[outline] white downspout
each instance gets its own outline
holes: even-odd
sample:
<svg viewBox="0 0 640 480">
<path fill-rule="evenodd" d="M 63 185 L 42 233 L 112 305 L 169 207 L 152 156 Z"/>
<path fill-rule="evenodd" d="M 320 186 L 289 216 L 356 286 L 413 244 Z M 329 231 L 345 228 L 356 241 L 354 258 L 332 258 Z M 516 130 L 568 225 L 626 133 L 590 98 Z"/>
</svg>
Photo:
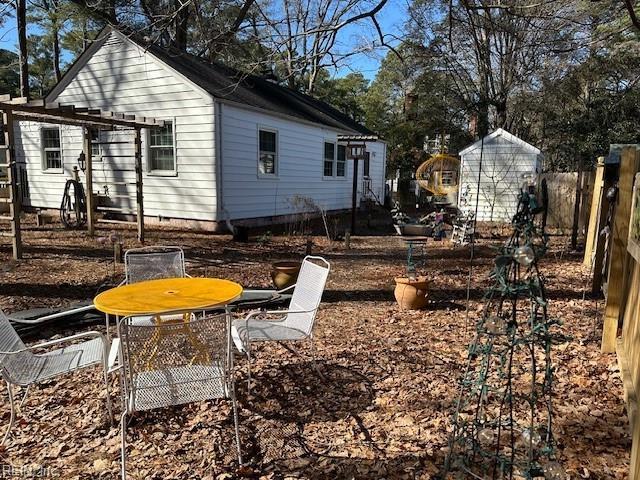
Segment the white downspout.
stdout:
<svg viewBox="0 0 640 480">
<path fill-rule="evenodd" d="M 224 186 L 223 163 L 222 138 L 222 103 L 215 100 L 214 107 L 215 141 L 216 193 L 216 223 L 223 219 L 231 233 L 235 235 L 235 228 L 231 222 L 227 211 L 224 204 Z"/>
</svg>

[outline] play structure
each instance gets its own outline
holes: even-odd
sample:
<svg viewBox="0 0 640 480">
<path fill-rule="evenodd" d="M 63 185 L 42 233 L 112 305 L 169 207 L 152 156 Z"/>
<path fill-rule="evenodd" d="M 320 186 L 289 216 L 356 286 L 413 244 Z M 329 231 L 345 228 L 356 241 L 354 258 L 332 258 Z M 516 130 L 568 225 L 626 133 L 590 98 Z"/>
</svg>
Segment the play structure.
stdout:
<svg viewBox="0 0 640 480">
<path fill-rule="evenodd" d="M 441 145 L 440 151 L 432 155 L 418 167 L 415 173 L 416 186 L 427 195 L 427 201 L 424 207 L 426 212 L 415 218 L 410 217 L 402 211 L 400 205 L 396 203 L 391 211 L 394 222 L 394 226 L 398 234 L 403 236 L 410 235 L 431 236 L 435 239 L 441 239 L 444 235 L 444 224 L 448 223 L 447 218 L 452 212 L 448 211 L 452 205 L 456 203 L 458 189 L 459 169 L 460 163 L 458 158 L 445 152 Z M 419 197 L 415 207 L 421 204 Z"/>
<path fill-rule="evenodd" d="M 460 162 L 458 158 L 446 153 L 440 152 L 432 156 L 418 167 L 415 174 L 416 181 L 421 188 L 436 197 L 447 197 L 447 201 L 451 197 L 450 203 L 454 203 L 458 190 L 458 183 Z"/>
</svg>

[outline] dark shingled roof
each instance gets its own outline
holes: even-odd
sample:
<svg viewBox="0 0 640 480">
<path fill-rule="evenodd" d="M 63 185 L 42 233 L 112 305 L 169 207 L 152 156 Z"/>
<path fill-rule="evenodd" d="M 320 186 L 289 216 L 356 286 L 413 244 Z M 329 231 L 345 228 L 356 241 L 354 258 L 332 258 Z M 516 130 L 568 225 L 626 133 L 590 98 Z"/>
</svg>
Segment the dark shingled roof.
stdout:
<svg viewBox="0 0 640 480">
<path fill-rule="evenodd" d="M 247 74 L 216 63 L 211 63 L 187 53 L 170 51 L 155 45 L 148 45 L 136 40 L 144 48 L 218 99 L 227 100 L 294 117 L 335 128 L 365 135 L 373 135 L 373 132 L 328 104 L 312 97 L 253 75 Z"/>
</svg>

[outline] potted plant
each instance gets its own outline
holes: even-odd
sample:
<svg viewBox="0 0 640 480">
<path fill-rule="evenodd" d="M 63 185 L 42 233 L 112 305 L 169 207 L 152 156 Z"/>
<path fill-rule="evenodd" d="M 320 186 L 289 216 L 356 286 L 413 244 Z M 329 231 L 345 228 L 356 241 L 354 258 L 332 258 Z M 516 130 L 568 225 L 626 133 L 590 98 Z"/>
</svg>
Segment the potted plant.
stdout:
<svg viewBox="0 0 640 480">
<path fill-rule="evenodd" d="M 278 261 L 273 263 L 272 266 L 271 277 L 276 288 L 279 290 L 283 289 L 295 284 L 301 267 L 301 261 L 289 261 Z"/>
<path fill-rule="evenodd" d="M 428 279 L 424 276 L 417 276 L 413 277 L 395 277 L 396 286 L 394 292 L 395 297 L 401 309 L 416 310 L 425 307 L 427 303 L 428 287 Z"/>
</svg>

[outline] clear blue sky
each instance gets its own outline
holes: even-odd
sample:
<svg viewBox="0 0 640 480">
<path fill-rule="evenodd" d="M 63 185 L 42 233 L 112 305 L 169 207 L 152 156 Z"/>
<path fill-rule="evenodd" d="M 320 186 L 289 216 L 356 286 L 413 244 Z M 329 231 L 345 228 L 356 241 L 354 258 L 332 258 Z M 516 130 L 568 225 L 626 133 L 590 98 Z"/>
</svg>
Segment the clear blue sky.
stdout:
<svg viewBox="0 0 640 480">
<path fill-rule="evenodd" d="M 407 0 L 390 0 L 378 14 L 377 18 L 384 33 L 390 35 L 386 40 L 393 45 L 397 45 L 397 41 L 392 36 L 400 34 L 407 11 Z M 366 78 L 373 80 L 382 60 L 389 49 L 380 49 L 373 52 L 359 54 L 349 58 L 335 73 L 336 76 L 344 76 L 351 72 L 361 72 Z M 378 35 L 373 25 L 368 20 L 360 24 L 350 26 L 340 33 L 338 51 L 349 51 L 355 48 L 363 47 L 373 40 L 378 41 Z M 17 36 L 15 18 L 8 18 L 0 29 L 0 48 L 17 52 Z M 29 25 L 28 34 L 40 33 L 34 25 Z M 63 56 L 63 62 L 67 62 L 73 59 L 68 54 Z"/>
</svg>

